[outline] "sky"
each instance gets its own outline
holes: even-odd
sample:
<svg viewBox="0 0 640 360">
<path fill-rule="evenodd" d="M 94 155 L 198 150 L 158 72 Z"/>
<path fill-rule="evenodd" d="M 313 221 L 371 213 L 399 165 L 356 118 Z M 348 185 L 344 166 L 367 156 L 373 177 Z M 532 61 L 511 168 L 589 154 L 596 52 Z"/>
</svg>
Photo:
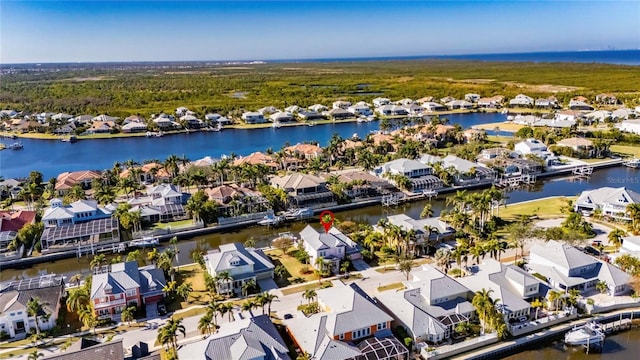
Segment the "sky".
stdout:
<svg viewBox="0 0 640 360">
<path fill-rule="evenodd" d="M 388 1 L 169 1 L 26 1 L 0 0 L 0 63 L 146 61 L 253 60 L 440 55 L 586 50 L 613 48 L 620 49 L 640 49 L 640 1 Z"/>
</svg>

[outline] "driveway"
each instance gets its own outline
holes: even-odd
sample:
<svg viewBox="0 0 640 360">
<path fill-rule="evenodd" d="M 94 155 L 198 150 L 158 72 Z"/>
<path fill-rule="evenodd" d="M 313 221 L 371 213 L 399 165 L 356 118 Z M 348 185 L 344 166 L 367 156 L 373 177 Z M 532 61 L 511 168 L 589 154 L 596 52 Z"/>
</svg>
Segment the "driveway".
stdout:
<svg viewBox="0 0 640 360">
<path fill-rule="evenodd" d="M 146 317 L 148 319 L 154 319 L 159 317 L 159 315 L 157 309 L 157 303 L 150 303 L 145 305 Z"/>
<path fill-rule="evenodd" d="M 357 260 L 352 260 L 352 264 L 356 271 L 363 271 L 371 267 L 363 260 L 361 259 L 355 259 Z"/>
<path fill-rule="evenodd" d="M 273 279 L 269 278 L 267 279 L 258 280 L 258 284 L 262 292 L 263 291 L 269 291 L 273 290 L 278 289 L 278 287 L 276 283 Z"/>
</svg>

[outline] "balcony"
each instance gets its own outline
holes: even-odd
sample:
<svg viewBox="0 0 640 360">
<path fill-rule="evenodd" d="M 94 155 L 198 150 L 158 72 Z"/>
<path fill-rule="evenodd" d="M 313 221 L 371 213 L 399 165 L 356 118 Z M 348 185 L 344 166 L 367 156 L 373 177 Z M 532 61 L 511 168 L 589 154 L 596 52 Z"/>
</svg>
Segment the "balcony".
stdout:
<svg viewBox="0 0 640 360">
<path fill-rule="evenodd" d="M 99 309 L 107 307 L 111 307 L 120 305 L 124 305 L 126 304 L 126 300 L 127 299 L 123 298 L 122 299 L 118 299 L 106 302 L 94 303 L 94 309 Z"/>
</svg>

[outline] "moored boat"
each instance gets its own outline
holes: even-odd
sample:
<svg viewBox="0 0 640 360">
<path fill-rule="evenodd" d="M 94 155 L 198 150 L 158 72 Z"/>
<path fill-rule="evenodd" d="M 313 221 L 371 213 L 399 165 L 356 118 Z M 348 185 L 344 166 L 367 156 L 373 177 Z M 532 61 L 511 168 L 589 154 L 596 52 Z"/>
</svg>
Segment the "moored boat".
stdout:
<svg viewBox="0 0 640 360">
<path fill-rule="evenodd" d="M 640 158 L 635 158 L 624 162 L 623 165 L 627 167 L 634 168 L 640 168 Z"/>
<path fill-rule="evenodd" d="M 6 147 L 12 150 L 22 150 L 24 147 L 22 143 L 20 142 L 16 142 L 14 143 L 9 145 Z"/>
<path fill-rule="evenodd" d="M 574 327 L 573 329 L 566 334 L 564 340 L 565 344 L 574 346 L 581 345 L 591 345 L 600 344 L 604 341 L 605 337 L 604 331 L 602 329 L 599 324 L 593 321 L 591 321 L 583 325 Z"/>
<path fill-rule="evenodd" d="M 159 244 L 159 240 L 158 237 L 143 237 L 142 239 L 134 240 L 130 241 L 129 245 L 133 247 L 142 247 L 155 246 Z"/>
</svg>

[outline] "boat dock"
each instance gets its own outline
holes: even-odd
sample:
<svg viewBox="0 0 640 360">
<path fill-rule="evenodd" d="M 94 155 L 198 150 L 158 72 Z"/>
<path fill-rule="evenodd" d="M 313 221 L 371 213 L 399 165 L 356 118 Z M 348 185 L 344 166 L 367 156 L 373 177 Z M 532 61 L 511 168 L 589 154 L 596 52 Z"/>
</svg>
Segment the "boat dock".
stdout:
<svg viewBox="0 0 640 360">
<path fill-rule="evenodd" d="M 627 167 L 634 168 L 640 168 L 640 158 L 636 158 L 623 162 L 623 165 Z"/>
</svg>

